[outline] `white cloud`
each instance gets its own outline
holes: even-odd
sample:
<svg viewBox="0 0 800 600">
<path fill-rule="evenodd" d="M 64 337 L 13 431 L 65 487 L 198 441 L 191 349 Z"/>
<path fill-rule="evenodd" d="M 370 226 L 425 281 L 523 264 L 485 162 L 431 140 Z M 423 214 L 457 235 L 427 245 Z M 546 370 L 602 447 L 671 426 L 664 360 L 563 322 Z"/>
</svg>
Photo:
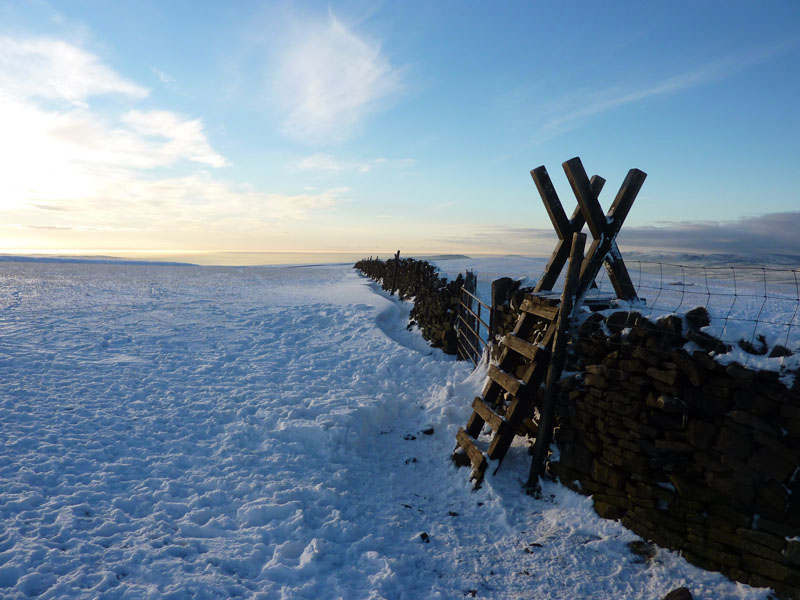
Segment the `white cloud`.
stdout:
<svg viewBox="0 0 800 600">
<path fill-rule="evenodd" d="M 273 230 L 294 220 L 307 218 L 312 211 L 334 205 L 344 189 L 278 195 L 216 179 L 205 170 L 191 172 L 191 165 L 217 169 L 230 163 L 212 148 L 201 119 L 188 118 L 167 110 L 136 110 L 134 102 L 147 94 L 145 89 L 122 78 L 90 53 L 64 42 L 37 39 L 26 41 L 0 39 L 0 160 L 3 167 L 0 188 L 0 223 L 5 232 L 26 230 L 57 235 L 82 232 L 85 236 L 74 241 L 84 245 L 91 242 L 87 232 L 104 232 L 113 239 L 113 232 L 125 233 L 136 244 L 136 233 L 170 241 L 181 236 L 184 242 L 205 245 L 213 244 L 214 234 L 236 244 L 239 232 Z M 128 96 L 131 107 L 92 109 L 87 101 L 98 95 L 112 92 Z M 163 170 L 171 168 L 177 171 L 166 176 Z"/>
<path fill-rule="evenodd" d="M 38 38 L 25 40 L 8 37 L 0 37 L 0 90 L 18 98 L 49 99 L 64 100 L 76 105 L 83 105 L 89 96 L 104 94 L 120 94 L 137 98 L 148 96 L 147 89 L 123 78 L 102 63 L 97 57 L 82 49 L 62 41 L 46 38 Z"/>
<path fill-rule="evenodd" d="M 226 165 L 227 161 L 212 149 L 205 135 L 203 123 L 200 119 L 186 120 L 172 112 L 164 111 L 130 111 L 123 116 L 123 120 L 134 132 L 146 137 L 157 138 L 163 138 L 165 142 L 160 149 L 164 161 L 170 161 L 181 158 L 206 164 L 213 167 L 221 167 Z"/>
<path fill-rule="evenodd" d="M 298 169 L 304 170 L 335 172 L 352 171 L 366 173 L 377 167 L 405 168 L 415 163 L 414 159 L 391 159 L 379 158 L 364 160 L 343 160 L 327 154 L 315 154 L 301 158 L 294 166 Z"/>
<path fill-rule="evenodd" d="M 285 117 L 283 131 L 289 138 L 310 143 L 325 143 L 340 140 L 351 135 L 367 114 L 374 110 L 378 102 L 392 97 L 401 90 L 401 75 L 382 54 L 379 43 L 359 37 L 331 14 L 324 25 L 309 25 L 302 31 L 296 32 L 281 57 L 281 65 L 274 80 L 274 91 Z"/>
</svg>

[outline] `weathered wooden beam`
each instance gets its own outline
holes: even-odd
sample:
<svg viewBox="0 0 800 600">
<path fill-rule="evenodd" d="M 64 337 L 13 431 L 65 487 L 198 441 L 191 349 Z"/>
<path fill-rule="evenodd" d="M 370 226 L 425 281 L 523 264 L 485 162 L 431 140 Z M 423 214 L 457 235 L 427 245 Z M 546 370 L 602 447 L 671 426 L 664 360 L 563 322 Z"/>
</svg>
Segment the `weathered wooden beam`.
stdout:
<svg viewBox="0 0 800 600">
<path fill-rule="evenodd" d="M 505 417 L 496 413 L 481 397 L 476 397 L 472 403 L 472 407 L 484 420 L 487 423 L 491 426 L 494 431 L 501 429 L 506 421 Z"/>
<path fill-rule="evenodd" d="M 523 386 L 523 382 L 518 379 L 499 369 L 493 365 L 490 365 L 487 373 L 488 377 L 498 384 L 504 389 L 513 395 L 516 395 Z"/>
<path fill-rule="evenodd" d="M 616 228 L 617 233 L 618 232 L 626 218 L 647 176 L 647 174 L 638 169 L 630 169 L 609 210 L 608 215 L 609 221 L 613 223 L 618 222 L 619 224 Z"/>
<path fill-rule="evenodd" d="M 533 344 L 521 339 L 510 332 L 504 338 L 503 342 L 506 347 L 521 355 L 531 360 L 535 360 L 542 350 L 538 345 Z"/>
<path fill-rule="evenodd" d="M 530 172 L 533 180 L 542 199 L 549 217 L 551 221 L 559 239 L 564 239 L 569 236 L 571 232 L 569 219 L 568 219 L 545 167 L 540 166 Z"/>
<path fill-rule="evenodd" d="M 566 360 L 566 350 L 572 314 L 575 304 L 575 295 L 579 281 L 579 271 L 586 241 L 586 234 L 574 233 L 572 241 L 569 266 L 561 299 L 561 308 L 555 328 L 552 354 L 545 384 L 545 393 L 539 411 L 539 424 L 528 481 L 526 486 L 529 490 L 537 485 L 539 475 L 543 472 L 546 457 L 552 438 L 559 380 Z"/>
<path fill-rule="evenodd" d="M 556 315 L 559 309 L 555 306 L 534 302 L 529 298 L 525 298 L 520 306 L 520 310 L 547 320 L 552 320 Z"/>
<path fill-rule="evenodd" d="M 564 170 L 581 209 L 584 218 L 594 239 L 602 238 L 606 225 L 606 217 L 592 189 L 591 184 L 580 159 L 576 157 L 562 164 Z"/>
<path fill-rule="evenodd" d="M 625 300 L 635 300 L 638 296 L 636 290 L 616 243 L 614 242 L 605 258 L 605 266 L 611 283 L 618 298 Z"/>
<path fill-rule="evenodd" d="M 460 428 L 456 437 L 458 446 L 462 448 L 469 458 L 473 468 L 473 478 L 476 479 L 476 485 L 480 483 L 487 466 L 486 458 L 482 452 L 477 447 L 463 428 Z"/>
</svg>

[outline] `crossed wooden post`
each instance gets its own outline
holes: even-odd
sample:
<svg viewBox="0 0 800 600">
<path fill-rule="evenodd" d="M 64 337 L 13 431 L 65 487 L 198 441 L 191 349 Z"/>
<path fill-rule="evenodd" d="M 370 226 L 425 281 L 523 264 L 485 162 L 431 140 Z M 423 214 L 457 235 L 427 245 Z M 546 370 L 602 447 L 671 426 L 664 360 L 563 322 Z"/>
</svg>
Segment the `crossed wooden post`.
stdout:
<svg viewBox="0 0 800 600">
<path fill-rule="evenodd" d="M 580 160 L 576 157 L 562 164 L 578 203 L 571 219 L 567 217 L 545 167 L 541 166 L 531 171 L 532 176 L 559 239 L 557 246 L 534 291 L 538 293 L 552 289 L 568 258 L 573 234 L 578 233 L 587 225 L 594 239 L 581 267 L 577 298 L 582 298 L 593 282 L 601 263 L 605 264 L 611 282 L 618 297 L 624 300 L 638 300 L 636 292 L 616 243 L 616 238 L 646 177 L 645 173 L 637 169 L 630 169 L 607 215 L 604 214 L 597 198 L 605 183 L 604 179 L 596 175 L 589 179 Z"/>
</svg>

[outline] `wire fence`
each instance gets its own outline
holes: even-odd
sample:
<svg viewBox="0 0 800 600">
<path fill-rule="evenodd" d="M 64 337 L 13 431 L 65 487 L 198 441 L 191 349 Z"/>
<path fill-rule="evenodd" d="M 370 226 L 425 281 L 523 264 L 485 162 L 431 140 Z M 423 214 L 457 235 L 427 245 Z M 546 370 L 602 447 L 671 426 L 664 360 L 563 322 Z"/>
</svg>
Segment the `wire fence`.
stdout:
<svg viewBox="0 0 800 600">
<path fill-rule="evenodd" d="M 625 261 L 641 302 L 628 308 L 652 320 L 658 320 L 669 315 L 686 313 L 697 307 L 703 307 L 707 312 L 711 322 L 702 328 L 703 333 L 713 337 L 731 347 L 731 359 L 746 363 L 756 363 L 755 357 L 779 358 L 782 366 L 789 355 L 800 355 L 800 270 L 772 268 L 765 266 L 691 266 L 659 262 Z M 613 296 L 613 288 L 604 270 L 596 280 L 597 286 L 587 294 L 587 300 Z"/>
<path fill-rule="evenodd" d="M 482 301 L 471 292 L 462 286 L 457 307 L 455 328 L 456 330 L 458 357 L 463 360 L 471 360 L 476 367 L 484 351 L 488 346 L 493 336 L 492 307 Z"/>
</svg>

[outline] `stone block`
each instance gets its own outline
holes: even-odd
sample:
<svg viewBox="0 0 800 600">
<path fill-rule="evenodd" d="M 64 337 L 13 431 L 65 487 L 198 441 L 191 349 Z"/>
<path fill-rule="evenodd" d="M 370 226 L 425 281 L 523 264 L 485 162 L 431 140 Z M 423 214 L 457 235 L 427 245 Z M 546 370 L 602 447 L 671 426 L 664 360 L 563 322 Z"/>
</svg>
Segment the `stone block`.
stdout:
<svg viewBox="0 0 800 600">
<path fill-rule="evenodd" d="M 588 474 L 591 470 L 592 463 L 594 459 L 593 453 L 582 444 L 574 443 L 566 444 L 561 450 L 561 462 L 565 463 L 568 467 L 580 472 Z"/>
<path fill-rule="evenodd" d="M 584 367 L 584 371 L 588 374 L 603 376 L 605 376 L 608 370 L 608 367 L 602 364 L 589 364 Z"/>
<path fill-rule="evenodd" d="M 644 362 L 638 359 L 634 359 L 624 360 L 625 359 L 619 361 L 619 369 L 630 375 L 634 373 L 643 373 L 647 370 Z"/>
<path fill-rule="evenodd" d="M 666 511 L 635 507 L 631 511 L 639 518 L 658 527 L 662 527 L 679 534 L 684 535 L 686 531 L 684 523 Z"/>
<path fill-rule="evenodd" d="M 800 451 L 786 443 L 785 438 L 775 438 L 760 431 L 756 431 L 753 436 L 755 443 L 768 448 L 773 452 L 783 457 L 794 464 L 800 466 Z"/>
<path fill-rule="evenodd" d="M 629 417 L 623 417 L 623 424 L 628 428 L 643 437 L 654 439 L 657 434 L 657 430 Z"/>
<path fill-rule="evenodd" d="M 642 315 L 636 312 L 617 311 L 609 315 L 605 320 L 606 326 L 611 333 L 618 333 L 627 328 L 632 328 L 642 317 Z"/>
<path fill-rule="evenodd" d="M 671 441 L 658 439 L 654 442 L 657 449 L 675 453 L 693 454 L 696 449 L 692 445 L 682 441 Z"/>
<path fill-rule="evenodd" d="M 800 419 L 788 418 L 784 420 L 782 425 L 789 435 L 797 439 L 800 439 Z"/>
<path fill-rule="evenodd" d="M 746 462 L 739 458 L 729 454 L 719 456 L 719 458 L 722 464 L 727 467 L 733 472 L 741 476 L 736 478 L 741 481 L 742 479 L 750 484 L 756 484 L 762 479 L 759 473 L 751 468 Z"/>
<path fill-rule="evenodd" d="M 756 372 L 741 365 L 734 363 L 727 366 L 725 369 L 727 375 L 741 382 L 751 382 L 755 379 Z"/>
<path fill-rule="evenodd" d="M 693 600 L 693 597 L 690 591 L 685 587 L 680 587 L 671 591 L 664 596 L 662 600 Z"/>
<path fill-rule="evenodd" d="M 722 569 L 722 565 L 697 554 L 685 548 L 680 551 L 681 556 L 690 563 L 698 567 L 707 571 L 719 571 Z"/>
<path fill-rule="evenodd" d="M 763 483 L 757 487 L 756 499 L 754 507 L 760 515 L 777 520 L 781 520 L 785 518 L 789 502 L 789 497 L 787 491 L 779 484 L 772 480 Z"/>
<path fill-rule="evenodd" d="M 730 455 L 745 459 L 749 457 L 753 447 L 752 437 L 738 428 L 734 428 L 728 425 L 720 428 L 714 448 L 722 455 Z"/>
<path fill-rule="evenodd" d="M 743 485 L 732 477 L 726 474 L 712 473 L 706 473 L 706 482 L 709 487 L 727 497 L 738 502 L 744 506 L 751 506 L 755 496 L 755 492 L 752 486 Z"/>
<path fill-rule="evenodd" d="M 703 450 L 710 448 L 716 436 L 718 427 L 714 424 L 700 419 L 692 419 L 687 423 L 686 434 L 687 440 L 694 446 Z"/>
<path fill-rule="evenodd" d="M 672 387 L 679 385 L 681 380 L 681 373 L 676 370 L 661 370 L 654 367 L 650 367 L 646 369 L 646 375 L 650 377 L 654 380 L 665 384 Z"/>
<path fill-rule="evenodd" d="M 685 356 L 675 355 L 674 358 L 676 365 L 693 386 L 698 387 L 702 384 L 702 374 L 697 362 Z"/>
<path fill-rule="evenodd" d="M 800 584 L 800 572 L 796 569 L 776 561 L 772 561 L 750 554 L 743 554 L 741 562 L 742 568 L 776 581 L 787 583 L 791 585 L 796 585 Z"/>
<path fill-rule="evenodd" d="M 625 481 L 627 478 L 624 473 L 613 467 L 604 463 L 599 460 L 595 460 L 592 464 L 592 470 L 591 475 L 594 480 L 607 486 L 612 489 L 617 489 L 622 490 L 625 486 Z"/>
<path fill-rule="evenodd" d="M 765 418 L 773 418 L 777 416 L 778 408 L 778 403 L 769 398 L 764 395 L 759 393 L 754 395 L 754 401 L 753 412 L 758 416 Z"/>
<path fill-rule="evenodd" d="M 711 324 L 710 317 L 705 307 L 699 306 L 687 312 L 685 316 L 687 325 L 690 329 L 698 330 Z"/>
<path fill-rule="evenodd" d="M 786 544 L 785 538 L 780 536 L 763 531 L 749 528 L 739 528 L 735 531 L 737 535 L 765 547 L 770 548 L 776 552 L 782 552 Z"/>
<path fill-rule="evenodd" d="M 730 403 L 729 398 L 709 393 L 704 387 L 702 392 L 693 394 L 692 398 L 693 400 L 692 405 L 702 412 L 717 417 L 724 415 L 728 410 Z"/>
<path fill-rule="evenodd" d="M 758 530 L 770 533 L 784 538 L 800 536 L 800 527 L 784 522 L 776 521 L 762 517 L 757 520 L 756 526 Z"/>
<path fill-rule="evenodd" d="M 724 544 L 739 553 L 745 552 L 759 556 L 766 559 L 781 562 L 783 559 L 781 552 L 755 542 L 753 540 L 743 536 L 737 532 L 742 530 L 738 529 L 736 533 L 711 529 L 708 529 L 708 537 L 713 541 Z"/>
<path fill-rule="evenodd" d="M 606 379 L 613 382 L 620 383 L 628 380 L 630 376 L 629 374 L 619 369 L 609 368 L 606 375 Z"/>
<path fill-rule="evenodd" d="M 635 349 L 632 353 L 632 357 L 633 357 L 652 367 L 656 367 L 660 366 L 661 360 L 658 355 L 654 353 L 643 348 L 640 347 Z"/>
<path fill-rule="evenodd" d="M 613 505 L 598 499 L 595 496 L 594 503 L 594 508 L 596 513 L 602 518 L 614 520 L 618 520 L 625 515 L 627 511 L 625 508 Z"/>
<path fill-rule="evenodd" d="M 800 405 L 784 403 L 779 406 L 779 412 L 782 417 L 800 420 Z"/>
<path fill-rule="evenodd" d="M 755 400 L 755 393 L 748 390 L 736 390 L 733 395 L 733 403 L 740 409 L 746 411 L 752 411 Z"/>
<path fill-rule="evenodd" d="M 683 546 L 690 552 L 705 558 L 710 561 L 718 565 L 723 565 L 729 567 L 738 568 L 741 563 L 740 555 L 712 548 L 707 544 L 700 544 L 688 542 Z M 714 570 L 720 570 L 718 568 Z"/>
<path fill-rule="evenodd" d="M 779 482 L 787 481 L 797 468 L 796 464 L 787 460 L 780 455 L 767 448 L 762 447 L 756 450 L 748 462 L 748 465 L 756 472 Z"/>
<path fill-rule="evenodd" d="M 589 387 L 599 388 L 602 389 L 606 387 L 606 379 L 601 375 L 587 373 L 584 377 L 584 384 Z"/>
<path fill-rule="evenodd" d="M 728 399 L 732 398 L 733 393 L 730 388 L 717 385 L 715 385 L 712 383 L 704 383 L 701 388 L 704 394 L 718 397 Z"/>
<path fill-rule="evenodd" d="M 786 542 L 786 547 L 784 552 L 784 556 L 787 562 L 792 565 L 796 567 L 800 567 L 800 540 L 793 539 Z"/>
<path fill-rule="evenodd" d="M 756 431 L 760 431 L 775 438 L 781 438 L 781 432 L 778 427 L 769 423 L 765 420 L 753 414 L 740 410 L 734 410 L 729 413 L 730 420 Z"/>
<path fill-rule="evenodd" d="M 620 388 L 632 395 L 632 397 L 637 398 L 643 396 L 643 388 L 641 384 L 637 384 L 630 381 L 624 381 L 620 383 Z"/>
</svg>

